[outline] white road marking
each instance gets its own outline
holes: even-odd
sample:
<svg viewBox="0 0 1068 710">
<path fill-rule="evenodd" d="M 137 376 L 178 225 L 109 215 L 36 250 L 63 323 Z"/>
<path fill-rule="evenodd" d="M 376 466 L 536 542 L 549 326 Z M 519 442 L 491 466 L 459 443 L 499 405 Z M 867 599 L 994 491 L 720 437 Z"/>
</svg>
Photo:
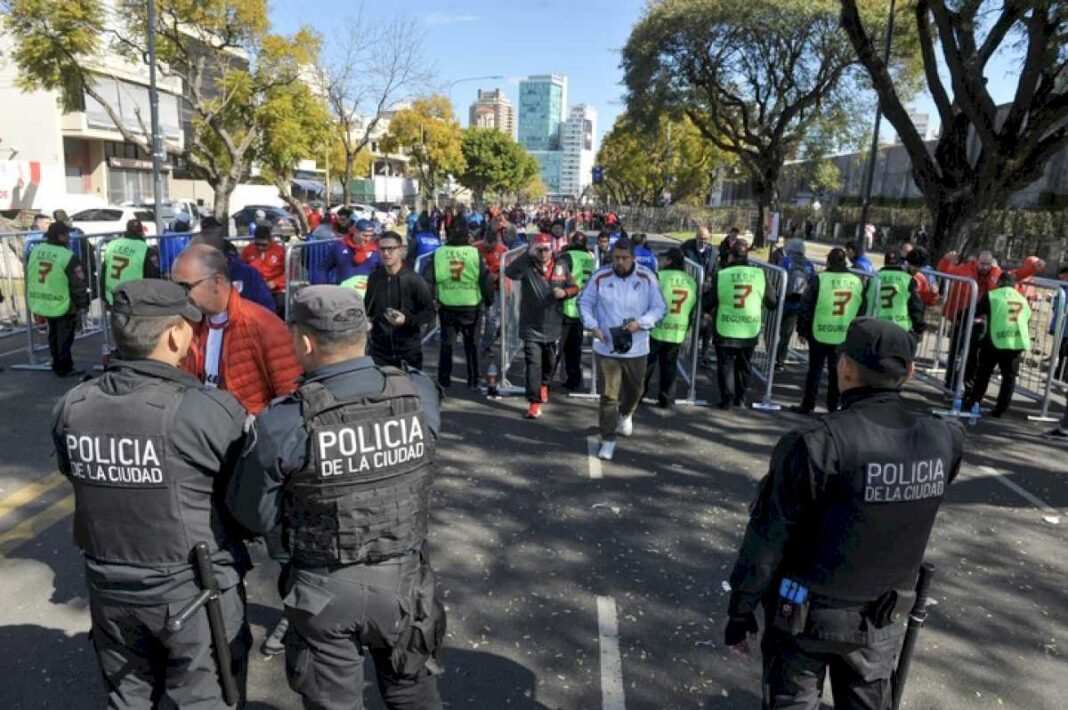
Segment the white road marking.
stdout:
<svg viewBox="0 0 1068 710">
<path fill-rule="evenodd" d="M 625 710 L 624 691 L 618 632 L 616 605 L 613 597 L 597 596 L 597 605 L 600 651 L 600 661 L 602 704 L 603 710 Z"/>
<path fill-rule="evenodd" d="M 989 466 L 981 466 L 980 468 L 1008 488 L 1013 491 L 1048 515 L 1053 516 L 1060 516 L 1061 513 L 1036 496 L 1005 477 L 1004 474 Z"/>
<path fill-rule="evenodd" d="M 603 479 L 603 473 L 601 460 L 598 457 L 598 451 L 600 446 L 599 437 L 595 435 L 589 435 L 587 438 L 587 446 L 589 477 L 592 479 Z"/>
</svg>

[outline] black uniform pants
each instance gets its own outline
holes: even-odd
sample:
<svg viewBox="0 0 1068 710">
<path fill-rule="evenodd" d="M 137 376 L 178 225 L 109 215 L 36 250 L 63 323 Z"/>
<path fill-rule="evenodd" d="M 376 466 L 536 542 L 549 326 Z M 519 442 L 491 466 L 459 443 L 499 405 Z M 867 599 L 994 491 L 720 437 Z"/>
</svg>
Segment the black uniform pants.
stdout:
<svg viewBox="0 0 1068 710">
<path fill-rule="evenodd" d="M 1068 379 L 1068 337 L 1063 337 L 1061 341 L 1055 369 L 1055 379 L 1063 381 Z"/>
<path fill-rule="evenodd" d="M 524 341 L 525 375 L 526 398 L 533 403 L 542 403 L 541 388 L 549 385 L 552 374 L 556 361 L 556 342 Z"/>
<path fill-rule="evenodd" d="M 732 403 L 736 406 L 742 406 L 748 389 L 751 373 L 751 362 L 755 346 L 744 348 L 725 347 L 717 344 L 715 348 L 717 361 L 716 367 L 720 406 L 727 406 Z"/>
<path fill-rule="evenodd" d="M 839 404 L 839 388 L 837 374 L 839 351 L 837 346 L 818 343 L 813 339 L 809 340 L 809 361 L 801 407 L 807 410 L 811 410 L 815 408 L 820 383 L 825 365 L 828 375 L 828 384 L 826 404 L 829 412 L 837 411 Z"/>
<path fill-rule="evenodd" d="M 387 706 L 392 709 L 430 710 L 442 708 L 435 675 L 437 667 L 430 656 L 410 652 L 398 653 L 404 631 L 410 627 L 416 609 L 427 604 L 416 602 L 416 594 L 435 597 L 435 581 L 428 565 L 420 565 L 419 555 L 410 555 L 375 565 L 355 565 L 319 572 L 295 568 L 291 575 L 291 589 L 286 598 L 286 615 L 291 624 L 286 640 L 286 674 L 290 687 L 302 696 L 305 708 L 319 710 L 350 710 L 363 708 L 363 654 L 369 651 L 374 664 L 378 688 Z M 444 633 L 444 611 L 438 602 L 440 633 Z"/>
<path fill-rule="evenodd" d="M 671 406 L 674 402 L 674 391 L 678 373 L 678 356 L 682 343 L 671 343 L 650 338 L 650 350 L 644 385 L 644 389 L 647 393 L 654 371 L 658 372 L 659 389 L 657 399 L 660 406 Z"/>
<path fill-rule="evenodd" d="M 167 621 L 185 607 L 189 600 L 156 605 L 123 605 L 102 599 L 90 589 L 91 636 L 108 694 L 108 708 L 139 710 L 156 706 L 164 696 L 182 710 L 222 710 L 228 707 L 224 702 L 206 612 L 202 609 L 177 633 L 166 630 Z M 244 587 L 239 584 L 223 592 L 220 599 L 240 695 L 244 698 L 248 653 L 251 643 L 251 635 L 245 619 Z"/>
<path fill-rule="evenodd" d="M 371 355 L 376 365 L 385 366 L 401 367 L 402 363 L 406 363 L 409 367 L 422 370 L 423 366 L 422 342 L 419 334 L 409 337 L 403 337 L 393 334 L 391 346 L 374 341 L 371 342 Z"/>
<path fill-rule="evenodd" d="M 450 386 L 453 366 L 453 347 L 457 334 L 461 335 L 466 359 L 467 383 L 470 387 L 478 384 L 479 376 L 479 360 L 477 334 L 481 318 L 480 314 L 466 311 L 458 312 L 443 307 L 439 312 L 440 344 L 438 371 L 438 382 L 444 387 Z"/>
<path fill-rule="evenodd" d="M 564 318 L 560 343 L 560 349 L 563 355 L 566 375 L 564 386 L 569 389 L 576 390 L 581 388 L 583 379 L 582 364 L 582 353 L 584 334 L 584 330 L 581 320 L 576 319 Z"/>
<path fill-rule="evenodd" d="M 815 710 L 819 708 L 824 681 L 829 671 L 836 710 L 887 710 L 892 705 L 892 676 L 903 635 L 902 631 L 883 633 L 878 641 L 865 645 L 815 640 L 802 635 L 792 636 L 770 627 L 762 640 L 764 708 L 779 710 Z"/>
<path fill-rule="evenodd" d="M 74 365 L 71 352 L 77 329 L 79 315 L 75 312 L 60 317 L 47 319 L 49 348 L 52 360 L 51 368 L 55 374 L 62 376 L 68 374 L 74 369 Z"/>
<path fill-rule="evenodd" d="M 982 400 L 986 393 L 993 372 L 996 366 L 1000 372 L 1001 382 L 994 411 L 1000 414 L 1006 411 L 1009 407 L 1014 393 L 1022 351 L 998 350 L 989 340 L 985 340 L 980 347 L 974 385 L 968 391 L 966 409 L 970 409 L 971 405 Z"/>
</svg>

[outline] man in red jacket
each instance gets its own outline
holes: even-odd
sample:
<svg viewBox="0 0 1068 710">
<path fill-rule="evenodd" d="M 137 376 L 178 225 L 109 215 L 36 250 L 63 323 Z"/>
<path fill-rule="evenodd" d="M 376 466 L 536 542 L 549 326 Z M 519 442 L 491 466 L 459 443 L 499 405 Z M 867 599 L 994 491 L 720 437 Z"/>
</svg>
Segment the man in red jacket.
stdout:
<svg viewBox="0 0 1068 710">
<path fill-rule="evenodd" d="M 185 288 L 191 300 L 207 317 L 196 328 L 194 344 L 182 367 L 196 376 L 206 385 L 228 391 L 252 414 L 259 414 L 271 400 L 294 391 L 302 371 L 295 355 L 291 337 L 285 325 L 274 313 L 255 303 L 241 298 L 228 279 L 225 254 L 204 244 L 195 244 L 182 251 L 172 268 L 172 280 Z"/>
<path fill-rule="evenodd" d="M 272 239 L 271 228 L 265 225 L 256 226 L 253 242 L 247 245 L 240 254 L 241 259 L 253 267 L 263 278 L 275 300 L 276 313 L 282 316 L 284 312 L 285 288 L 285 247 L 280 243 Z"/>
<path fill-rule="evenodd" d="M 978 333 L 973 333 L 964 362 L 959 362 L 958 353 L 964 333 L 969 299 L 969 289 L 965 283 L 953 282 L 949 287 L 943 306 L 943 316 L 953 324 L 945 382 L 946 388 L 953 388 L 958 364 L 964 364 L 965 390 L 970 390 L 974 383 L 980 337 Z M 990 250 L 983 250 L 976 258 L 960 263 L 958 252 L 950 251 L 939 261 L 937 271 L 970 278 L 978 284 L 978 304 L 990 291 L 996 289 L 998 281 L 1003 273 Z M 1045 262 L 1034 255 L 1026 259 L 1022 267 L 1013 271 L 1019 283 L 1045 268 Z"/>
</svg>

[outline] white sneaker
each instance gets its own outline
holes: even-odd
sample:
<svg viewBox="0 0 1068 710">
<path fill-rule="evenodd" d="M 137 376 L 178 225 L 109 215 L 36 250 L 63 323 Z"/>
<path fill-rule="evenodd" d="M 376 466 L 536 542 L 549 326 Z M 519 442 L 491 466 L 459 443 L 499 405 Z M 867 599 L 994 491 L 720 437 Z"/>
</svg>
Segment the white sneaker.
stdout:
<svg viewBox="0 0 1068 710">
<path fill-rule="evenodd" d="M 615 432 L 623 436 L 628 437 L 632 435 L 633 429 L 632 415 L 620 416 Z"/>
<path fill-rule="evenodd" d="M 598 458 L 604 460 L 612 460 L 615 447 L 615 441 L 605 441 L 601 443 L 598 453 Z"/>
</svg>

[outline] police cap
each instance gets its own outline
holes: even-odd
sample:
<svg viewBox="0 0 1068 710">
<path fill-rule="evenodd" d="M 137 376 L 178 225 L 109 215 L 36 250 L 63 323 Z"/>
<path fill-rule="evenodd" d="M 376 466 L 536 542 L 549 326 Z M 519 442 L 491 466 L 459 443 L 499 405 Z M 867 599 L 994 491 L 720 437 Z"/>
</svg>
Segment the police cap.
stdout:
<svg viewBox="0 0 1068 710">
<path fill-rule="evenodd" d="M 112 309 L 116 313 L 132 316 L 181 316 L 193 322 L 199 322 L 204 314 L 191 302 L 185 288 L 173 282 L 157 279 L 139 279 L 125 282 L 115 290 Z"/>
<path fill-rule="evenodd" d="M 356 290 L 333 285 L 317 285 L 305 287 L 297 293 L 290 308 L 290 322 L 309 326 L 315 330 L 326 332 L 343 332 L 348 331 L 365 332 L 370 329 L 363 300 Z"/>
<path fill-rule="evenodd" d="M 913 361 L 911 337 L 905 330 L 891 322 L 865 317 L 857 319 L 851 324 L 842 352 L 855 362 L 872 371 L 896 378 L 903 378 L 907 375 L 909 366 Z"/>
</svg>

